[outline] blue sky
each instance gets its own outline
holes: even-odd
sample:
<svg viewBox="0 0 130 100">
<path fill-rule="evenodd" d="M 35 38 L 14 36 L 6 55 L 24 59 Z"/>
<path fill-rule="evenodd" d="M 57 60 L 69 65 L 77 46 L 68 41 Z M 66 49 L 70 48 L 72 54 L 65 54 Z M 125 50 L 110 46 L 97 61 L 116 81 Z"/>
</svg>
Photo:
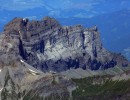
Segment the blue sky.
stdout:
<svg viewBox="0 0 130 100">
<path fill-rule="evenodd" d="M 72 15 L 68 15 L 71 13 L 73 14 L 73 18 L 74 17 L 92 17 L 99 14 L 112 12 L 115 11 L 123 9 L 130 9 L 130 0 L 0 0 L 0 10 L 13 11 L 24 11 L 32 9 L 34 9 L 34 12 L 36 8 L 37 8 L 42 11 L 46 10 L 49 11 L 45 14 L 48 15 L 58 17 L 68 17 L 72 16 Z"/>
<path fill-rule="evenodd" d="M 81 9 L 88 10 L 94 8 L 94 7 L 100 5 L 98 6 L 103 6 L 108 4 L 109 5 L 114 7 L 112 9 L 116 7 L 117 5 L 120 8 L 128 7 L 129 9 L 130 4 L 130 0 L 0 0 L 0 5 L 1 9 L 12 10 L 23 10 L 32 9 L 38 7 L 51 7 L 47 9 L 54 9 L 52 10 L 57 9 Z"/>
</svg>

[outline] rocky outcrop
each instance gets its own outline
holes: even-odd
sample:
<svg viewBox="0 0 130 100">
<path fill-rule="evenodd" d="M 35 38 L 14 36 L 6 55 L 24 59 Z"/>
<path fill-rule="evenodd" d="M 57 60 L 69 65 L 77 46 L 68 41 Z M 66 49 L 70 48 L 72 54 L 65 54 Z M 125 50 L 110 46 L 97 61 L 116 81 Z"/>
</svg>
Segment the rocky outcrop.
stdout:
<svg viewBox="0 0 130 100">
<path fill-rule="evenodd" d="M 100 39 L 100 34 L 96 26 L 92 28 L 84 28 L 84 27 L 80 25 L 70 26 L 61 26 L 54 18 L 46 17 L 43 20 L 39 21 L 30 21 L 27 19 L 19 18 L 15 18 L 5 26 L 4 31 L 4 37 L 1 42 L 3 42 L 7 41 L 7 45 L 4 44 L 8 49 L 9 45 L 13 46 L 13 50 L 7 51 L 10 52 L 15 53 L 15 55 L 20 55 L 24 61 L 36 68 L 41 70 L 45 72 L 52 70 L 58 72 L 59 72 L 70 69 L 71 68 L 79 68 L 95 70 L 111 68 L 115 66 L 126 67 L 130 64 L 129 63 L 122 55 L 112 53 L 108 51 L 103 47 L 101 42 Z M 9 41 L 13 41 L 14 42 L 9 42 Z"/>
<path fill-rule="evenodd" d="M 6 54 L 6 57 L 4 58 L 5 55 L 0 56 L 0 100 L 42 100 L 51 96 L 51 95 L 55 95 L 55 94 L 61 98 L 69 98 L 72 91 L 76 88 L 75 83 L 71 80 L 62 75 L 58 74 L 46 73 L 40 72 L 42 71 L 37 70 L 22 60 L 20 60 L 20 57 L 16 56 L 12 56 L 12 54 Z M 1 60 L 2 59 L 4 60 Z"/>
</svg>

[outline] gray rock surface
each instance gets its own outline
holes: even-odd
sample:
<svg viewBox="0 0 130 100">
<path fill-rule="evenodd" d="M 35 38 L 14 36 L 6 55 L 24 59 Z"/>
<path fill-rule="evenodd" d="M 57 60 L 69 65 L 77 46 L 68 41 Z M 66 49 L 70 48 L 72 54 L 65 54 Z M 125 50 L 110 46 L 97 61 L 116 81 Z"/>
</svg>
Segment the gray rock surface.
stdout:
<svg viewBox="0 0 130 100">
<path fill-rule="evenodd" d="M 0 100 L 40 100 L 43 98 L 49 97 L 50 95 L 54 94 L 58 94 L 58 96 L 61 96 L 61 94 L 63 98 L 67 96 L 69 99 L 70 94 L 75 88 L 75 83 L 71 80 L 67 78 L 63 75 L 61 75 L 57 73 L 54 74 L 53 72 L 45 73 L 44 73 L 41 71 L 34 68 L 27 63 L 22 59 L 17 52 L 10 52 L 12 51 L 14 47 L 10 44 L 16 43 L 17 42 L 10 39 L 10 43 L 3 45 L 2 46 L 0 41 L 0 47 L 1 53 L 0 58 Z M 3 51 L 4 51 L 3 48 L 5 49 L 5 52 L 1 52 Z M 6 49 L 5 47 L 6 45 Z M 63 94 L 65 95 L 62 95 Z"/>
<path fill-rule="evenodd" d="M 42 99 L 51 100 L 50 97 L 62 99 L 67 100 L 72 95 L 72 91 L 77 88 L 75 83 L 70 78 L 80 78 L 87 77 L 95 75 L 109 75 L 113 76 L 114 74 L 113 80 L 117 80 L 120 74 L 122 80 L 129 78 L 129 72 L 130 68 L 128 67 L 129 63 L 124 57 L 119 54 L 112 53 L 106 50 L 102 45 L 100 38 L 100 34 L 97 28 L 93 27 L 94 28 L 85 28 L 81 25 L 71 26 L 66 26 L 62 27 L 55 19 L 49 17 L 45 17 L 42 21 L 29 21 L 28 19 L 18 18 L 14 19 L 5 26 L 3 34 L 0 35 L 0 100 L 40 100 Z M 128 71 L 127 74 L 123 72 Z"/>
<path fill-rule="evenodd" d="M 76 69 L 78 68 L 95 70 L 112 68 L 113 66 L 126 67 L 130 64 L 129 63 L 124 57 L 118 54 L 112 53 L 108 51 L 103 47 L 101 42 L 100 39 L 100 34 L 97 28 L 97 26 L 95 30 L 95 26 L 92 28 L 84 28 L 84 27 L 80 25 L 70 26 L 61 26 L 54 18 L 46 17 L 43 20 L 39 21 L 30 21 L 27 19 L 19 18 L 15 18 L 4 27 L 4 32 L 2 33 L 6 36 L 4 36 L 5 39 L 1 41 L 6 41 L 7 44 L 8 42 L 8 47 L 10 46 L 14 46 L 13 50 L 10 51 L 6 50 L 9 52 L 15 52 L 16 55 L 20 55 L 24 60 L 26 62 L 36 68 L 41 70 L 45 72 L 47 72 L 51 70 L 58 72 L 64 71 L 69 69 L 72 68 Z M 11 41 L 10 40 L 14 41 L 13 44 L 9 42 Z"/>
</svg>

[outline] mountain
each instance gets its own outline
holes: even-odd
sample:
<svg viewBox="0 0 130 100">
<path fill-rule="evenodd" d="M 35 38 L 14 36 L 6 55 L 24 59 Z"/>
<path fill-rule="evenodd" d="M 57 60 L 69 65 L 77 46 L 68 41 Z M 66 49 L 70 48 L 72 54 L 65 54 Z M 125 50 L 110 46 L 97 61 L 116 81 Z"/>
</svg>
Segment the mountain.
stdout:
<svg viewBox="0 0 130 100">
<path fill-rule="evenodd" d="M 41 9 L 39 7 L 37 8 L 31 9 L 22 11 L 18 11 L 12 10 L 13 11 L 7 10 L 0 10 L 1 17 L 0 22 L 0 32 L 2 32 L 5 24 L 7 23 L 15 17 L 18 16 L 18 17 L 29 18 L 31 20 L 36 19 L 40 19 L 44 16 L 49 13 L 48 9 L 44 7 L 43 7 L 42 11 L 38 9 Z"/>
<path fill-rule="evenodd" d="M 108 51 L 103 47 L 99 37 L 100 35 L 96 26 L 92 28 L 84 28 L 80 25 L 63 27 L 54 19 L 49 17 L 45 17 L 42 21 L 28 21 L 28 19 L 16 18 L 14 19 L 6 25 L 4 29 L 4 33 L 8 36 L 13 39 L 17 39 L 18 43 L 16 44 L 18 48 L 14 48 L 26 62 L 35 67 L 37 66 L 37 69 L 39 69 L 43 71 L 49 71 L 51 70 L 60 72 L 71 68 L 79 68 L 87 69 L 89 68 L 93 70 L 104 69 L 108 69 L 109 67 L 120 66 L 126 67 L 128 64 L 127 60 L 124 57 L 117 54 L 112 53 Z M 35 60 L 35 62 L 32 61 Z"/>
<path fill-rule="evenodd" d="M 97 25 L 99 29 L 100 29 L 102 42 L 106 49 L 110 50 L 114 52 L 122 52 L 123 54 L 124 49 L 128 48 L 129 46 L 130 48 L 129 44 L 130 32 L 129 27 L 130 27 L 129 25 L 130 21 L 129 17 L 130 19 L 130 10 L 119 10 L 121 11 L 117 11 L 112 13 L 102 14 L 88 19 L 86 18 L 75 18 L 77 17 L 71 18 L 61 18 L 57 19 L 61 22 L 62 25 L 69 25 L 80 24 L 86 27 L 86 26 L 89 27 L 94 26 L 92 25 Z"/>
<path fill-rule="evenodd" d="M 0 36 L 0 94 L 1 100 L 44 100 L 61 100 L 59 99 L 67 100 L 71 99 L 76 100 L 81 100 L 92 99 L 96 100 L 95 98 L 101 99 L 101 97 L 105 98 L 116 99 L 121 95 L 123 100 L 129 97 L 129 95 L 125 95 L 130 93 L 129 85 L 130 63 L 122 55 L 110 52 L 105 49 L 102 45 L 100 38 L 100 34 L 98 28 L 95 26 L 91 28 L 85 28 L 81 25 L 69 26 L 61 26 L 59 22 L 55 18 L 46 17 L 39 21 L 37 20 L 29 21 L 29 19 L 16 17 L 11 21 L 5 25 L 4 30 Z M 122 88 L 115 87 L 116 85 L 120 87 L 125 84 L 127 84 Z M 98 93 L 100 94 L 96 95 L 93 93 Z M 74 79 L 76 78 L 82 78 L 80 79 Z M 91 87 L 89 89 L 88 85 Z M 125 89 L 125 94 L 123 94 Z M 116 90 L 118 89 L 119 93 Z M 111 92 L 109 96 L 109 92 Z M 94 90 L 91 89 L 95 88 Z"/>
<path fill-rule="evenodd" d="M 43 100 L 43 98 L 47 100 L 51 95 L 60 95 L 65 98 L 69 98 L 68 96 L 70 95 L 71 91 L 75 89 L 75 83 L 70 80 L 67 78 L 65 76 L 56 74 L 54 75 L 51 73 L 44 73 L 34 68 L 22 60 L 21 61 L 21 57 L 19 56 L 14 52 L 8 53 L 6 51 L 6 54 L 2 53 L 2 54 L 0 57 L 0 96 L 0 100 L 39 100 Z M 11 42 L 13 42 L 12 40 Z"/>
<path fill-rule="evenodd" d="M 129 32 L 129 27 L 130 19 L 129 21 L 130 14 L 130 10 L 125 9 L 123 10 L 111 12 L 103 14 L 98 15 L 90 18 L 87 18 L 91 15 L 87 14 L 86 15 L 85 11 L 80 9 L 76 10 L 64 10 L 64 15 L 62 16 L 60 15 L 59 17 L 57 14 L 57 16 L 49 14 L 51 9 L 54 9 L 49 6 L 43 8 L 45 9 L 42 10 L 38 10 L 41 8 L 37 8 L 29 10 L 20 11 L 16 11 L 0 10 L 1 17 L 0 24 L 0 30 L 2 33 L 2 29 L 4 25 L 16 16 L 27 17 L 32 20 L 37 19 L 41 19 L 43 15 L 44 16 L 48 14 L 54 17 L 55 16 L 62 25 L 66 25 L 68 26 L 78 24 L 80 24 L 86 27 L 90 27 L 96 24 L 100 30 L 101 35 L 101 39 L 104 47 L 113 52 L 116 52 L 124 54 L 124 49 L 127 49 L 129 47 L 129 37 L 130 39 Z M 85 14 L 83 18 L 78 16 L 68 16 L 67 12 L 68 13 L 74 15 L 75 15 L 76 12 L 80 13 L 80 12 Z M 52 10 L 53 13 L 57 13 L 55 12 Z M 66 18 L 63 17 L 67 16 L 66 17 Z M 63 12 L 63 11 L 59 11 L 62 12 Z M 130 58 L 129 56 L 128 59 Z M 111 42 L 110 40 L 111 38 Z M 30 13 L 31 12 L 33 13 Z"/>
</svg>

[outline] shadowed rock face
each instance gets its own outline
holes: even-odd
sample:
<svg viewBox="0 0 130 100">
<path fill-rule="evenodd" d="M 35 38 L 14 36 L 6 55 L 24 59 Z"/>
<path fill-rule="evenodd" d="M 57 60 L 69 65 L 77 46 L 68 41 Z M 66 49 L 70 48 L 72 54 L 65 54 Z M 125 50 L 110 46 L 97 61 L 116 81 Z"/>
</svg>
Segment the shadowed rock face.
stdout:
<svg viewBox="0 0 130 100">
<path fill-rule="evenodd" d="M 46 72 L 51 70 L 59 72 L 62 71 L 67 70 L 71 68 L 79 68 L 88 69 L 88 68 L 92 70 L 105 69 L 111 68 L 117 65 L 118 66 L 125 67 L 129 65 L 129 62 L 122 56 L 121 55 L 112 53 L 108 51 L 103 47 L 101 42 L 100 39 L 100 34 L 98 31 L 97 27 L 89 28 L 85 28 L 80 25 L 72 26 L 66 26 L 62 27 L 54 18 L 46 17 L 43 20 L 39 21 L 29 21 L 28 19 L 16 18 L 14 19 L 5 26 L 4 31 L 5 37 L 7 37 L 18 42 L 13 44 L 14 47 L 12 51 L 19 55 L 29 64 L 36 68 Z"/>
</svg>

